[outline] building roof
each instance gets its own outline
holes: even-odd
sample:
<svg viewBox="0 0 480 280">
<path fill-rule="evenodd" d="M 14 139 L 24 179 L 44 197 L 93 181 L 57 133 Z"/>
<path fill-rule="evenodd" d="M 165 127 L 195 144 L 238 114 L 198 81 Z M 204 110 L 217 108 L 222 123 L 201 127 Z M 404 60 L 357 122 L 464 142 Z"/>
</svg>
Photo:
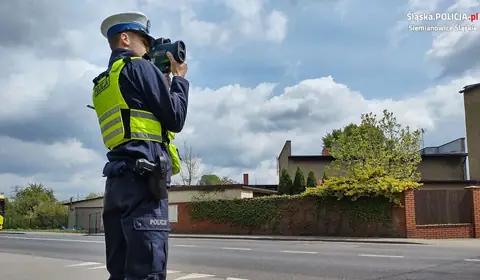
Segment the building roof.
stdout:
<svg viewBox="0 0 480 280">
<path fill-rule="evenodd" d="M 427 184 L 438 184 L 436 185 L 445 184 L 463 184 L 466 186 L 476 186 L 480 185 L 480 181 L 476 180 L 421 180 L 420 183 Z"/>
<path fill-rule="evenodd" d="M 296 155 L 292 156 L 289 156 L 289 159 L 301 161 L 330 161 L 334 160 L 333 156 L 329 155 Z M 469 154 L 465 153 L 436 153 L 432 154 L 421 154 L 422 159 L 426 158 L 443 157 L 465 157 Z"/>
<path fill-rule="evenodd" d="M 182 185 L 173 185 L 169 190 L 169 192 L 176 191 L 203 191 L 201 190 L 210 191 L 220 190 L 233 189 L 239 189 L 248 190 L 257 193 L 274 194 L 278 192 L 271 187 L 276 185 L 254 185 L 232 184 L 226 184 L 224 185 L 189 185 L 184 186 Z"/>
<path fill-rule="evenodd" d="M 476 89 L 480 87 L 480 83 L 475 83 L 477 84 L 472 84 L 464 86 L 464 88 L 460 91 L 458 92 L 460 93 L 464 93 L 464 94 L 468 92 Z"/>
<path fill-rule="evenodd" d="M 253 185 L 231 184 L 224 185 L 190 185 L 192 186 L 184 185 L 172 185 L 168 192 L 183 191 L 210 191 L 232 189 L 241 189 L 251 191 L 254 193 L 271 194 L 276 194 L 277 192 L 278 185 Z M 99 199 L 103 199 L 103 195 L 95 198 L 79 200 L 68 202 L 63 203 L 63 205 L 68 205 L 87 201 L 91 201 Z"/>
<path fill-rule="evenodd" d="M 96 200 L 101 199 L 103 199 L 103 196 L 98 196 L 100 197 L 90 198 L 88 199 L 76 200 L 63 203 L 62 205 L 70 205 L 72 202 L 72 204 L 79 203 L 83 202 Z"/>
</svg>

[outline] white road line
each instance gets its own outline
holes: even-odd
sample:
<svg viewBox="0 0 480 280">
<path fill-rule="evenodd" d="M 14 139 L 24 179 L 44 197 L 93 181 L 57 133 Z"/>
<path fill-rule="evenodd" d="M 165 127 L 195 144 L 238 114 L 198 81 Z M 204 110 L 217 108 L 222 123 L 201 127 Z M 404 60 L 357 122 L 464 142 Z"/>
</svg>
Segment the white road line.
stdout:
<svg viewBox="0 0 480 280">
<path fill-rule="evenodd" d="M 194 279 L 204 278 L 211 277 L 215 276 L 216 275 L 202 274 L 193 273 L 177 278 L 173 279 L 175 280 L 179 280 Z"/>
<path fill-rule="evenodd" d="M 480 262 L 480 259 L 464 259 L 464 261 L 471 262 Z"/>
<path fill-rule="evenodd" d="M 88 268 L 88 270 L 104 269 L 106 269 L 106 265 L 102 265 L 104 266 L 100 266 Z"/>
<path fill-rule="evenodd" d="M 234 250 L 249 251 L 253 249 L 249 248 L 241 248 L 225 247 L 220 248 L 223 250 Z"/>
<path fill-rule="evenodd" d="M 180 271 L 171 270 L 167 270 L 167 274 L 171 274 L 180 273 Z"/>
<path fill-rule="evenodd" d="M 174 245 L 172 246 L 179 247 L 188 247 L 190 248 L 195 247 L 199 247 L 195 245 Z"/>
<path fill-rule="evenodd" d="M 0 238 L 12 239 L 27 240 L 47 241 L 53 241 L 70 242 L 89 243 L 98 243 L 103 244 L 104 242 L 105 241 L 88 240 L 70 239 L 66 239 L 46 238 L 41 238 L 25 237 L 21 237 L 5 236 L 1 236 Z"/>
<path fill-rule="evenodd" d="M 80 263 L 68 265 L 65 267 L 75 267 L 88 266 L 95 265 L 99 265 L 102 263 L 92 262 L 83 262 L 85 263 Z"/>
<path fill-rule="evenodd" d="M 367 254 L 361 254 L 357 256 L 365 257 L 369 257 L 386 258 L 404 258 L 404 256 L 392 255 L 383 255 Z"/>
<path fill-rule="evenodd" d="M 226 280 L 248 280 L 250 279 L 238 278 L 237 278 L 230 277 L 226 278 Z"/>
<path fill-rule="evenodd" d="M 282 253 L 286 253 L 301 254 L 317 254 L 317 252 L 303 251 L 290 251 L 286 250 L 288 251 L 281 251 Z"/>
</svg>

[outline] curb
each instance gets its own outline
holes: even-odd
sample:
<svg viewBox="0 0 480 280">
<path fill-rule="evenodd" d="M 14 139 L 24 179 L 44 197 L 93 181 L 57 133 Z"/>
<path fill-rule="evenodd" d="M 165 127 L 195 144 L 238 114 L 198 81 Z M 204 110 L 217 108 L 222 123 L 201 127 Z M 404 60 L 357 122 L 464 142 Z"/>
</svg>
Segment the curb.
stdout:
<svg viewBox="0 0 480 280">
<path fill-rule="evenodd" d="M 197 239 L 224 240 L 269 241 L 294 241 L 317 242 L 344 243 L 354 243 L 377 244 L 424 245 L 429 245 L 428 243 L 424 242 L 388 239 L 384 240 L 380 239 L 366 239 L 344 238 L 332 238 L 312 237 L 304 236 L 306 237 L 274 236 L 250 236 L 228 235 L 208 235 L 170 234 L 169 238 L 186 239 L 190 238 Z M 67 235 L 90 236 L 104 236 L 103 233 L 90 234 L 80 233 L 48 233 L 51 234 Z M 34 234 L 37 232 L 24 232 L 4 231 L 0 231 L 0 235 L 19 235 Z M 41 232 L 36 234 L 42 234 Z"/>
<path fill-rule="evenodd" d="M 27 233 L 23 232 L 14 232 L 4 231 L 0 231 L 0 235 L 24 235 Z"/>
<path fill-rule="evenodd" d="M 381 244 L 393 244 L 416 245 L 429 245 L 421 242 L 394 240 L 379 240 L 357 239 L 347 239 L 349 238 L 341 239 L 318 238 L 286 237 L 281 237 L 257 236 L 253 237 L 245 236 L 223 236 L 201 235 L 182 235 L 170 234 L 169 238 L 177 238 L 182 239 L 193 238 L 198 239 L 237 240 L 248 240 L 255 241 L 259 240 L 264 241 L 309 241 L 326 242 L 349 243 L 358 243 Z"/>
</svg>

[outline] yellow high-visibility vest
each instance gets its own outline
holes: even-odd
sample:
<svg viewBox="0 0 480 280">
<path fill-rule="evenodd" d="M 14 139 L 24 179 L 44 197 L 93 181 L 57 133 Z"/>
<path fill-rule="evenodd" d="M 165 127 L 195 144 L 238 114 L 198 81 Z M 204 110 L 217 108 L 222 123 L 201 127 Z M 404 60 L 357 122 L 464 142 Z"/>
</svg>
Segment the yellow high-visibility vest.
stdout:
<svg viewBox="0 0 480 280">
<path fill-rule="evenodd" d="M 175 145 L 171 143 L 175 137 L 175 133 L 169 131 L 163 133 L 162 126 L 156 117 L 149 111 L 133 109 L 129 108 L 123 97 L 119 84 L 119 79 L 121 71 L 126 64 L 132 59 L 141 59 L 141 57 L 130 57 L 118 59 L 114 62 L 109 72 L 104 75 L 99 76 L 95 81 L 92 97 L 93 105 L 97 115 L 104 144 L 106 148 L 110 150 L 120 145 L 132 140 L 141 140 L 159 142 L 164 143 L 167 147 L 172 160 L 172 175 L 180 173 L 180 160 L 178 155 L 178 151 Z"/>
</svg>

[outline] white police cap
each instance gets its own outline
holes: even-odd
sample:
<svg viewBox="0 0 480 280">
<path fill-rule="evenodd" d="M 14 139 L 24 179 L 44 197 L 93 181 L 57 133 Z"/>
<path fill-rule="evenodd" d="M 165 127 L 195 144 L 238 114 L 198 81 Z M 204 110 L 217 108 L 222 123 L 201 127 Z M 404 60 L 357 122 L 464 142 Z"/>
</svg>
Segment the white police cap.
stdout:
<svg viewBox="0 0 480 280">
<path fill-rule="evenodd" d="M 130 30 L 139 32 L 143 33 L 150 38 L 151 41 L 155 39 L 149 34 L 151 25 L 150 20 L 143 13 L 134 11 L 135 12 L 128 12 L 111 15 L 104 20 L 101 25 L 101 31 L 104 37 L 108 38 L 118 33 Z"/>
</svg>

